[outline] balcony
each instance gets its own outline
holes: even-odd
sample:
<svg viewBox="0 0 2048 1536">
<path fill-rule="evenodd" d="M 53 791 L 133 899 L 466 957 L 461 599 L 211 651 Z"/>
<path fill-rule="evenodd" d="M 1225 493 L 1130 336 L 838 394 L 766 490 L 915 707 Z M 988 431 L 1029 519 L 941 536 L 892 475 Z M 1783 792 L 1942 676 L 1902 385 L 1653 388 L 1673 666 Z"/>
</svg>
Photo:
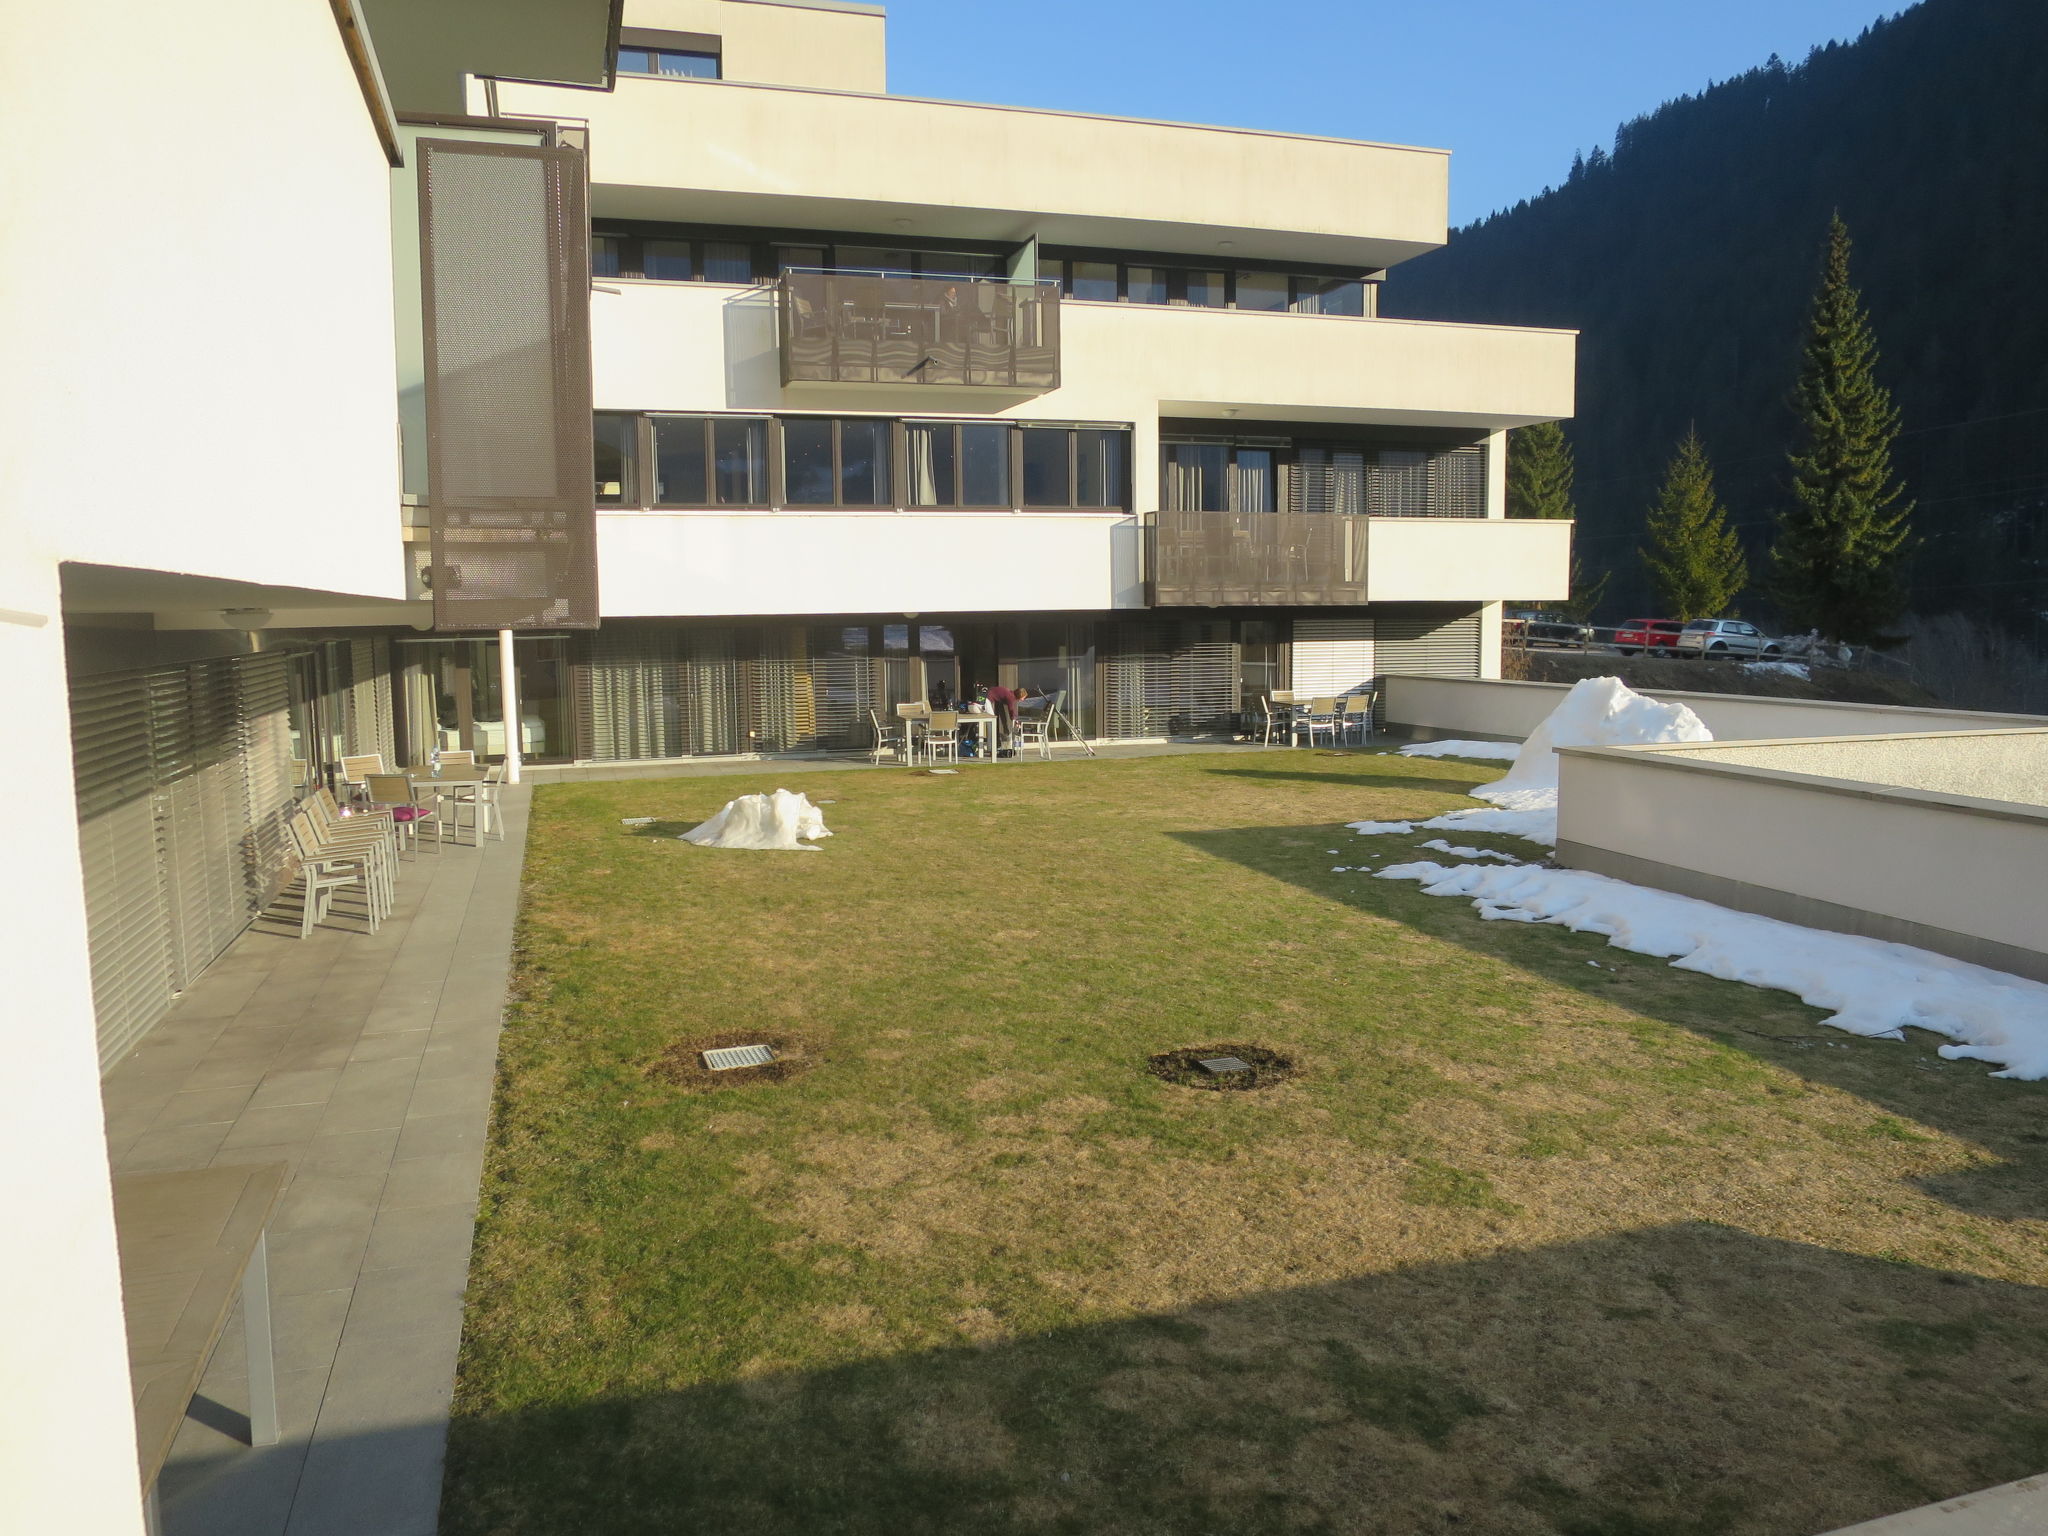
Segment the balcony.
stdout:
<svg viewBox="0 0 2048 1536">
<path fill-rule="evenodd" d="M 778 292 L 778 331 L 783 385 L 848 383 L 994 388 L 1014 393 L 1041 394 L 1060 387 L 1060 301 L 1055 284 L 817 269 L 792 269 L 783 275 Z"/>
<path fill-rule="evenodd" d="M 1347 515 L 1216 511 L 1168 511 L 1147 518 L 1149 588 L 1154 606 L 1220 606 L 1286 604 L 1357 604 L 1367 601 L 1367 518 Z"/>
<path fill-rule="evenodd" d="M 1372 517 L 1342 514 L 1166 511 L 1145 518 L 1146 588 L 1153 607 L 1212 607 L 1275 605 L 1328 606 L 1375 602 L 1555 600 L 1569 596 L 1571 522 L 1488 518 Z"/>
</svg>

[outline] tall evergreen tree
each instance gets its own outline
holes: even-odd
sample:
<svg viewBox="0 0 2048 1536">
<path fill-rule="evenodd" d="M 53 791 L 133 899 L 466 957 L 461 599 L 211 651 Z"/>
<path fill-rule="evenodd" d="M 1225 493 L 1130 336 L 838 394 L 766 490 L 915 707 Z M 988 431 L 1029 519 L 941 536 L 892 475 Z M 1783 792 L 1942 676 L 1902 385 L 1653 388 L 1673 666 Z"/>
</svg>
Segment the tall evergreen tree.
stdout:
<svg viewBox="0 0 2048 1536">
<path fill-rule="evenodd" d="M 1892 451 L 1900 419 L 1890 394 L 1876 379 L 1877 346 L 1859 293 L 1849 280 L 1849 231 L 1838 213 L 1831 218 L 1821 283 L 1813 301 L 1795 395 L 1801 418 L 1801 443 L 1792 456 L 1792 503 L 1782 512 L 1773 551 L 1772 589 L 1790 626 L 1815 628 L 1830 639 L 1860 644 L 1882 643 L 1906 602 L 1900 567 L 1911 509 L 1893 472 Z"/>
<path fill-rule="evenodd" d="M 1669 466 L 1662 489 L 1647 515 L 1646 530 L 1649 541 L 1640 551 L 1666 617 L 1684 620 L 1722 616 L 1748 582 L 1748 567 L 1738 539 L 1715 492 L 1711 467 L 1695 430 L 1688 430 Z"/>
<path fill-rule="evenodd" d="M 1568 519 L 1576 515 L 1573 492 L 1574 467 L 1572 451 L 1559 422 L 1547 422 L 1513 430 L 1509 435 L 1506 488 L 1508 517 Z"/>
</svg>

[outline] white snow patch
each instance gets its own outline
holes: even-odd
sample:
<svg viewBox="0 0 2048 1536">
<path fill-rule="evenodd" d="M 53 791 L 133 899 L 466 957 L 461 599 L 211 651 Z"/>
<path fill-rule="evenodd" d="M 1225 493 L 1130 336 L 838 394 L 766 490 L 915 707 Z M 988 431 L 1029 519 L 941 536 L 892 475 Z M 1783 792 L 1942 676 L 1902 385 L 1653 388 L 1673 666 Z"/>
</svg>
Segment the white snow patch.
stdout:
<svg viewBox="0 0 2048 1536">
<path fill-rule="evenodd" d="M 1748 672 L 1786 675 L 1803 680 L 1810 680 L 1810 667 L 1803 663 L 1778 660 L 1746 662 L 1743 669 Z"/>
<path fill-rule="evenodd" d="M 1491 760 L 1515 761 L 1521 749 L 1518 743 L 1471 740 L 1442 740 L 1429 742 L 1405 744 L 1397 750 L 1399 755 L 1424 758 L 1457 757 Z"/>
<path fill-rule="evenodd" d="M 1360 821 L 1346 824 L 1348 829 L 1364 836 L 1405 834 L 1413 831 L 1415 824 L 1407 821 L 1391 822 Z"/>
<path fill-rule="evenodd" d="M 809 843 L 832 835 L 826 827 L 821 811 L 803 794 L 777 789 L 771 795 L 751 794 L 728 802 L 721 811 L 694 829 L 679 835 L 678 839 L 707 847 L 776 851 L 819 851 Z"/>
<path fill-rule="evenodd" d="M 1803 927 L 1575 870 L 1419 862 L 1390 866 L 1375 877 L 1418 881 L 1429 895 L 1469 897 L 1483 918 L 1561 925 L 1575 931 L 1605 934 L 1613 947 L 1671 959 L 1675 967 L 1792 993 L 1810 1005 L 1831 1011 L 1825 1023 L 1851 1034 L 1896 1039 L 1908 1025 L 1944 1034 L 1959 1043 L 1939 1047 L 1941 1056 L 2002 1064 L 1995 1076 L 2032 1080 L 2048 1077 L 2048 986 L 1904 945 Z"/>
<path fill-rule="evenodd" d="M 1454 856 L 1469 859 L 1492 858 L 1519 865 L 1522 861 L 1509 854 L 1498 850 L 1454 845 L 1443 839 L 1433 839 L 1420 844 L 1422 848 L 1440 851 Z"/>
</svg>

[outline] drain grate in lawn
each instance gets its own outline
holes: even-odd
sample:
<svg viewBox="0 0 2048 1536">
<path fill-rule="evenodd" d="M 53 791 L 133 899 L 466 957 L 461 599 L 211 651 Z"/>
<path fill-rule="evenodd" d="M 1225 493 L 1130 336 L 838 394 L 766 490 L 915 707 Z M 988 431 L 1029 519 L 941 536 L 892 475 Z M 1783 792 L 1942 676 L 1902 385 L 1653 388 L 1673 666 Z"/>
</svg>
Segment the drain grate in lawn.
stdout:
<svg viewBox="0 0 2048 1536">
<path fill-rule="evenodd" d="M 1226 1091 L 1248 1091 L 1273 1086 L 1296 1074 L 1292 1059 L 1260 1046 L 1244 1044 L 1221 1044 L 1181 1049 L 1153 1055 L 1147 1060 L 1150 1074 L 1165 1081 L 1192 1088 Z"/>
<path fill-rule="evenodd" d="M 677 1040 L 647 1069 L 649 1078 L 689 1091 L 698 1092 L 783 1082 L 814 1066 L 817 1053 L 799 1036 L 786 1032 L 751 1028 Z M 767 1059 L 734 1062 L 733 1052 L 768 1052 Z"/>
</svg>

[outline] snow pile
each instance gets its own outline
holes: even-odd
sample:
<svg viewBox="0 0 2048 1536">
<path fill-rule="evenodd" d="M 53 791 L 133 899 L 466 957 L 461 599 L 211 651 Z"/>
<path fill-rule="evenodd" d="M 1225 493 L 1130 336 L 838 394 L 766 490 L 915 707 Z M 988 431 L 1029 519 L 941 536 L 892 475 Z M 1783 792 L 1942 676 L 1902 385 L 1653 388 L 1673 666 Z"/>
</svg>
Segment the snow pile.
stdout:
<svg viewBox="0 0 2048 1536">
<path fill-rule="evenodd" d="M 1514 762 L 1521 750 L 1518 743 L 1471 740 L 1442 740 L 1402 745 L 1398 750 L 1399 755 L 1426 758 L 1456 757 Z"/>
<path fill-rule="evenodd" d="M 2031 1080 L 2048 1077 L 2048 986 L 1908 946 L 1794 925 L 1576 870 L 1418 862 L 1387 867 L 1374 878 L 1418 881 L 1430 895 L 1469 897 L 1485 918 L 1560 925 L 1575 931 L 1608 935 L 1611 946 L 1667 958 L 1679 968 L 1792 993 L 1810 1005 L 1832 1011 L 1825 1023 L 1851 1034 L 1898 1039 L 1907 1025 L 1943 1034 L 1960 1043 L 1940 1047 L 1941 1056 L 2003 1064 L 1996 1076 Z"/>
<path fill-rule="evenodd" d="M 1634 692 L 1616 677 L 1589 678 L 1576 683 L 1523 745 L 1515 766 L 1503 779 L 1473 791 L 1475 796 L 1505 806 L 1534 806 L 1531 794 L 1548 793 L 1548 804 L 1554 807 L 1558 776 L 1555 747 L 1608 746 L 1710 741 L 1713 735 L 1696 714 L 1682 703 L 1662 703 Z"/>
<path fill-rule="evenodd" d="M 1777 660 L 1745 662 L 1744 667 L 1745 672 L 1785 675 L 1802 680 L 1811 680 L 1810 667 L 1805 663 Z"/>
<path fill-rule="evenodd" d="M 1558 766 L 1554 748 L 1712 740 L 1711 732 L 1691 710 L 1681 703 L 1661 703 L 1638 694 L 1614 677 L 1586 679 L 1576 683 L 1517 751 L 1513 767 L 1504 778 L 1472 790 L 1473 797 L 1493 802 L 1493 808 L 1453 812 L 1419 822 L 1355 822 L 1347 826 L 1362 835 L 1404 834 L 1420 828 L 1510 835 L 1549 845 L 1556 844 Z M 1500 748 L 1498 743 L 1451 742 L 1426 744 L 1428 748 L 1463 747 Z"/>
<path fill-rule="evenodd" d="M 819 851 L 808 843 L 832 835 L 825 825 L 822 813 L 804 794 L 778 789 L 770 795 L 752 794 L 728 802 L 721 811 L 700 825 L 680 835 L 680 840 L 707 847 L 778 851 Z"/>
<path fill-rule="evenodd" d="M 1497 850 L 1455 845 L 1441 839 L 1433 839 L 1421 844 L 1422 848 L 1443 852 L 1456 857 L 1468 859 L 1493 858 L 1517 865 L 1521 862 L 1512 855 Z"/>
</svg>

